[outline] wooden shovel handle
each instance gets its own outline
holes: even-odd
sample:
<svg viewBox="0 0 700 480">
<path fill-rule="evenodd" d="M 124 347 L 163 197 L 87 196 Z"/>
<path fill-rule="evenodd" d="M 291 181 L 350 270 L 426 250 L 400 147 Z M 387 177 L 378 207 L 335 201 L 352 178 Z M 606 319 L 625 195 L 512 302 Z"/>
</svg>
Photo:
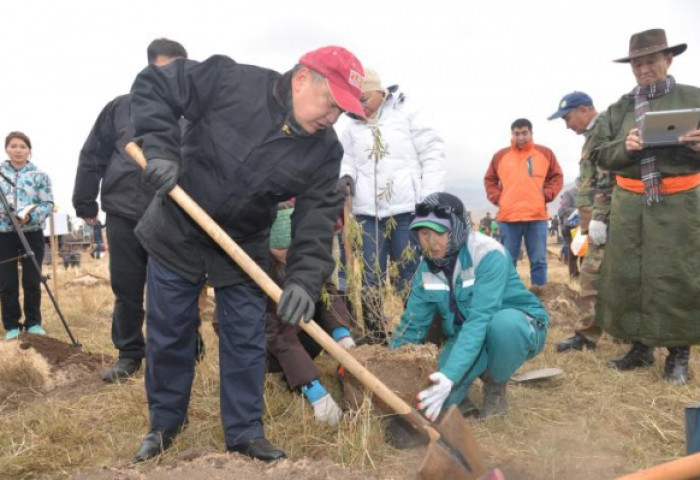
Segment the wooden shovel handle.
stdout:
<svg viewBox="0 0 700 480">
<path fill-rule="evenodd" d="M 680 458 L 643 470 L 638 471 L 618 478 L 615 480 L 691 480 L 700 477 L 700 452 L 695 454 Z"/>
<path fill-rule="evenodd" d="M 300 327 L 316 341 L 325 350 L 340 363 L 364 385 L 380 398 L 397 413 L 402 415 L 416 427 L 427 434 L 432 440 L 438 440 L 441 436 L 428 421 L 384 384 L 335 341 L 312 319 L 307 322 L 302 319 L 299 323 Z M 170 197 L 238 264 L 262 289 L 271 299 L 278 303 L 282 292 L 280 288 L 236 243 L 183 189 L 177 185 L 169 193 Z M 146 165 L 146 159 L 138 144 L 131 142 L 125 146 L 125 150 L 143 169 Z"/>
</svg>

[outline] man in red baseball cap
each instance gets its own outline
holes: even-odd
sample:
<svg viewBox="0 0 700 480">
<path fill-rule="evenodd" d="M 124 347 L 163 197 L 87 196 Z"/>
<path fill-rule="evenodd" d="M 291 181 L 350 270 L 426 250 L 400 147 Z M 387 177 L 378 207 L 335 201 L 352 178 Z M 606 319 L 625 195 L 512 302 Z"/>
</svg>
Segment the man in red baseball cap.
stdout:
<svg viewBox="0 0 700 480">
<path fill-rule="evenodd" d="M 363 115 L 360 100 L 364 69 L 352 53 L 332 45 L 304 54 L 296 67 L 284 74 L 256 66 L 239 64 L 226 56 L 214 56 L 203 62 L 182 59 L 160 68 L 145 68 L 133 83 L 131 109 L 134 131 L 148 160 L 142 179 L 158 192 L 134 231 L 149 255 L 146 306 L 147 316 L 146 386 L 151 426 L 133 461 L 148 460 L 169 447 L 187 423 L 187 412 L 195 365 L 194 352 L 198 295 L 205 279 L 215 287 L 220 338 L 220 399 L 224 438 L 228 450 L 266 461 L 281 459 L 286 454 L 266 440 L 262 424 L 263 384 L 265 369 L 265 296 L 261 289 L 177 207 L 166 194 L 178 183 L 263 269 L 269 264 L 269 233 L 278 202 L 297 197 L 292 222 L 292 239 L 287 260 L 287 276 L 277 314 L 290 325 L 311 317 L 322 286 L 334 268 L 331 248 L 334 223 L 340 212 L 344 196 L 336 188 L 343 150 L 332 126 L 344 110 Z M 182 116 L 191 122 L 182 137 L 178 121 Z"/>
<path fill-rule="evenodd" d="M 353 54 L 341 47 L 333 46 L 328 46 L 307 53 L 301 57 L 299 63 L 304 66 L 325 77 L 330 92 L 336 104 L 342 109 L 363 117 L 364 115 L 360 99 L 362 92 L 362 86 L 364 74 L 364 68 Z"/>
</svg>

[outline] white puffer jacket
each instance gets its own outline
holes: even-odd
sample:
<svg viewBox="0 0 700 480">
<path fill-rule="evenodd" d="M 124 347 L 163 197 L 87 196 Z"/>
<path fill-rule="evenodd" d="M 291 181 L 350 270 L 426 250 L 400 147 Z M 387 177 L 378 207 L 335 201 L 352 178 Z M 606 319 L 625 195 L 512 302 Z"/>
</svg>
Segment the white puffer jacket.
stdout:
<svg viewBox="0 0 700 480">
<path fill-rule="evenodd" d="M 397 214 L 413 212 L 416 204 L 430 193 L 444 191 L 445 173 L 445 161 L 444 142 L 432 128 L 424 124 L 420 114 L 406 101 L 406 97 L 397 91 L 396 87 L 389 87 L 390 94 L 380 111 L 376 125 L 380 130 L 384 147 L 388 152 L 376 165 L 377 182 L 375 186 L 375 161 L 369 157 L 373 143 L 372 124 L 359 120 L 351 120 L 341 138 L 345 153 L 342 162 L 340 176 L 350 175 L 355 183 L 355 195 L 353 199 L 353 213 L 384 218 Z"/>
</svg>

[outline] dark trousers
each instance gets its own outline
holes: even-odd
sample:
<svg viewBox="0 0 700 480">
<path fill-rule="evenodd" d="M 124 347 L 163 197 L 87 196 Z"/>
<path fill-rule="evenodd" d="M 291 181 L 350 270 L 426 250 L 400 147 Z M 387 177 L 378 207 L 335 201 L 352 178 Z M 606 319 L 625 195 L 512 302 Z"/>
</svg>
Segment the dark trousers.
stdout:
<svg viewBox="0 0 700 480">
<path fill-rule="evenodd" d="M 24 296 L 23 304 L 25 321 L 23 328 L 27 329 L 35 325 L 40 325 L 42 320 L 41 313 L 41 275 L 29 257 L 25 257 L 20 260 L 7 260 L 24 254 L 25 250 L 16 231 L 15 232 L 0 233 L 0 263 L 0 286 L 0 293 L 1 313 L 3 325 L 6 331 L 23 327 L 20 323 L 22 312 L 19 301 L 19 277 L 18 264 L 21 260 L 22 270 L 22 285 Z M 43 231 L 31 231 L 24 234 L 40 268 L 43 261 L 44 252 Z"/>
<path fill-rule="evenodd" d="M 268 370 L 272 372 L 283 371 L 288 385 L 293 389 L 306 385 L 319 378 L 321 374 L 312 360 L 321 353 L 322 347 L 317 343 L 297 325 L 291 325 L 283 322 L 276 313 L 276 304 L 269 299 L 266 316 L 266 332 L 268 360 Z M 325 285 L 331 301 L 329 306 L 322 300 L 316 303 L 314 319 L 329 335 L 336 328 L 342 326 L 348 326 L 350 316 L 344 301 L 333 284 L 328 281 Z"/>
<path fill-rule="evenodd" d="M 151 429 L 171 429 L 185 424 L 195 368 L 195 343 L 198 320 L 198 298 L 204 284 L 204 279 L 196 283 L 189 282 L 151 258 L 148 263 L 147 292 L 146 392 L 148 397 Z M 251 283 L 216 288 L 216 305 L 219 322 L 220 362 L 220 407 L 226 445 L 232 446 L 264 435 L 262 423 L 263 385 L 265 370 L 265 315 L 266 297 L 260 288 Z"/>
<path fill-rule="evenodd" d="M 568 254 L 567 259 L 568 271 L 570 277 L 574 277 L 579 276 L 579 259 L 571 250 L 571 245 L 573 238 L 569 227 L 565 227 L 563 232 L 564 242 L 567 248 Z"/>
<path fill-rule="evenodd" d="M 107 214 L 107 235 L 109 247 L 109 264 L 112 290 L 115 297 L 115 302 L 112 320 L 112 340 L 114 345 L 119 351 L 119 358 L 143 359 L 145 352 L 145 345 L 143 331 L 144 310 L 143 305 L 148 255 L 141 245 L 134 233 L 137 221 L 111 214 Z"/>
<path fill-rule="evenodd" d="M 417 247 L 412 244 L 411 237 L 410 224 L 414 213 L 403 213 L 378 220 L 378 231 L 374 216 L 357 215 L 356 219 L 362 226 L 362 241 L 364 268 L 363 286 L 373 287 L 378 285 L 378 274 L 382 277 L 386 277 L 387 267 L 387 256 L 398 265 L 398 278 L 396 282 L 397 289 L 401 289 L 410 284 L 418 266 L 418 255 L 404 256 L 405 249 Z M 395 222 L 394 227 L 388 228 L 389 222 Z M 379 259 L 375 258 L 378 250 Z"/>
</svg>

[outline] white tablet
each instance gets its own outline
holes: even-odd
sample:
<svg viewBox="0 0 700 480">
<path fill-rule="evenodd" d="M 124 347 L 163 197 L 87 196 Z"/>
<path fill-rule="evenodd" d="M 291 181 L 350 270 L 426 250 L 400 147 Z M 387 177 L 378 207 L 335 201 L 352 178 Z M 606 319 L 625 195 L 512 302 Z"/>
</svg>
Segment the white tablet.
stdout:
<svg viewBox="0 0 700 480">
<path fill-rule="evenodd" d="M 640 129 L 641 129 L 641 139 L 644 147 L 679 145 L 678 138 L 687 133 L 700 127 L 700 108 L 687 109 L 647 112 L 642 118 Z"/>
</svg>

